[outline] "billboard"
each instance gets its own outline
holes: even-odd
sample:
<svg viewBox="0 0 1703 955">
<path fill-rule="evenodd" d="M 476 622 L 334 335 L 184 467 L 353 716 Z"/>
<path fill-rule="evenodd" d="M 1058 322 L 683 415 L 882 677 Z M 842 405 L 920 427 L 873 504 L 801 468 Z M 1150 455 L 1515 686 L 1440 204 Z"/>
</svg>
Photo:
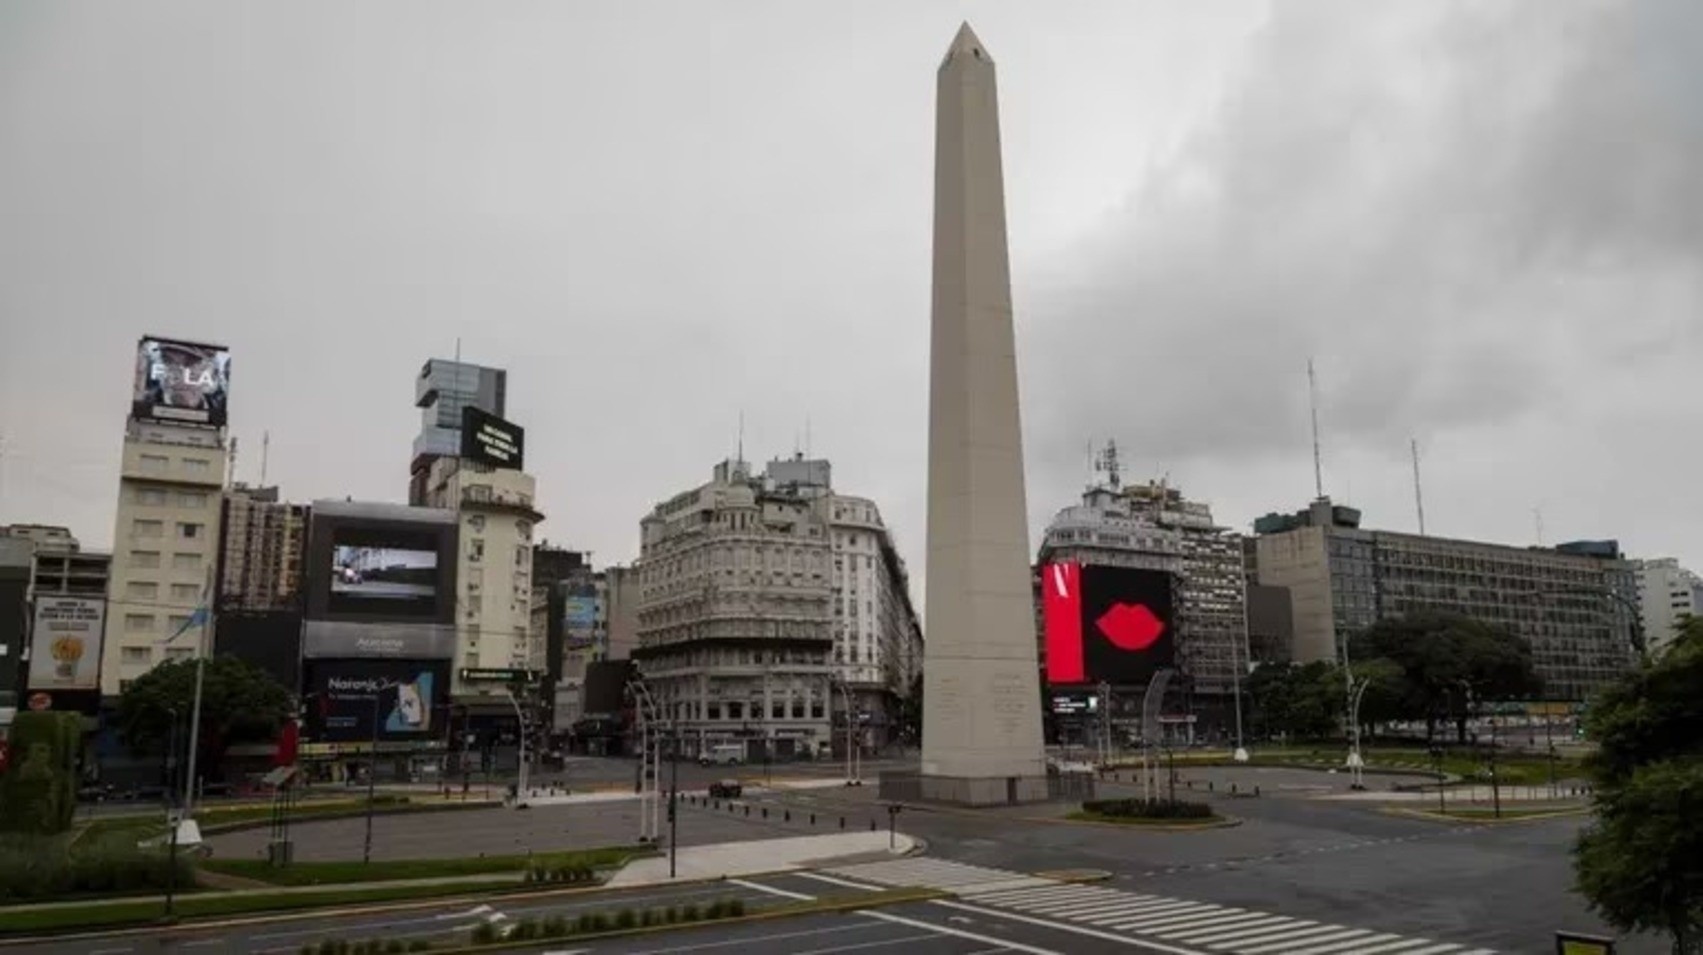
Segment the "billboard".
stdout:
<svg viewBox="0 0 1703 955">
<path fill-rule="evenodd" d="M 376 714 L 379 740 L 419 740 L 441 735 L 447 725 L 449 665 L 446 661 L 368 660 L 309 660 L 305 688 L 309 735 L 317 741 L 340 742 L 372 739 Z"/>
<path fill-rule="evenodd" d="M 31 690 L 90 690 L 99 688 L 100 667 L 105 615 L 105 601 L 100 599 L 42 596 L 36 600 L 28 685 Z"/>
<path fill-rule="evenodd" d="M 453 626 L 426 622 L 410 623 L 307 620 L 302 628 L 301 655 L 309 659 L 327 658 L 340 659 L 372 658 L 417 660 L 453 658 L 455 651 L 455 630 Z"/>
<path fill-rule="evenodd" d="M 231 352 L 224 346 L 186 342 L 154 337 L 143 337 L 138 344 L 133 392 L 132 415 L 137 418 L 218 426 L 226 425 Z"/>
<path fill-rule="evenodd" d="M 461 433 L 460 456 L 496 468 L 519 470 L 523 468 L 524 454 L 524 428 L 469 404 L 463 408 Z"/>
<path fill-rule="evenodd" d="M 438 535 L 430 531 L 399 528 L 376 530 L 347 528 L 333 532 L 328 607 L 332 613 L 389 617 L 435 617 L 438 611 Z"/>
<path fill-rule="evenodd" d="M 1065 562 L 1042 567 L 1043 607 L 1048 683 L 1056 685 L 1106 682 L 1122 686 L 1143 686 L 1157 669 L 1175 666 L 1175 635 L 1170 575 L 1160 571 Z"/>
</svg>

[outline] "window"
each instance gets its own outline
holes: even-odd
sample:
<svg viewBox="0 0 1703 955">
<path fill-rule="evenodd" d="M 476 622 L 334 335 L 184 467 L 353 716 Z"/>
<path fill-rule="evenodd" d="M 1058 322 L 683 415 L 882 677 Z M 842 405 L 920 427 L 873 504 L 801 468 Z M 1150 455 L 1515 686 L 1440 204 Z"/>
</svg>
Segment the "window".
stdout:
<svg viewBox="0 0 1703 955">
<path fill-rule="evenodd" d="M 154 629 L 155 618 L 153 614 L 139 613 L 125 615 L 125 629 L 129 632 L 145 632 Z"/>
<path fill-rule="evenodd" d="M 158 520 L 149 520 L 137 519 L 133 521 L 132 536 L 140 538 L 157 538 L 163 535 L 163 522 Z"/>
<path fill-rule="evenodd" d="M 188 553 L 178 552 L 173 554 L 172 569 L 176 571 L 197 571 L 201 569 L 202 563 L 202 555 L 195 553 Z"/>
<path fill-rule="evenodd" d="M 208 459 L 202 458 L 191 458 L 187 457 L 182 459 L 182 463 L 185 471 L 191 474 L 204 474 L 210 471 L 211 467 L 211 463 Z"/>
<path fill-rule="evenodd" d="M 178 504 L 180 508 L 196 509 L 203 508 L 207 505 L 208 495 L 202 492 L 180 492 L 178 499 Z"/>
<path fill-rule="evenodd" d="M 135 665 L 145 665 L 151 663 L 151 649 L 145 646 L 141 647 L 128 646 L 121 649 L 121 663 Z"/>
<path fill-rule="evenodd" d="M 151 569 L 160 567 L 160 551 L 131 550 L 130 554 L 132 566 L 139 569 Z"/>
<path fill-rule="evenodd" d="M 721 720 L 721 707 L 719 703 L 710 703 L 706 705 L 706 714 L 705 718 L 708 720 Z"/>
<path fill-rule="evenodd" d="M 180 522 L 178 525 L 179 537 L 186 539 L 193 539 L 199 537 L 205 525 L 197 523 Z"/>
<path fill-rule="evenodd" d="M 484 554 L 484 541 L 479 538 L 472 538 L 469 543 L 469 548 L 468 560 L 473 563 L 477 563 L 482 561 Z"/>
<path fill-rule="evenodd" d="M 151 600 L 158 597 L 158 584 L 150 581 L 130 581 L 126 587 L 126 596 L 131 599 L 142 600 Z"/>
<path fill-rule="evenodd" d="M 172 635 L 176 635 L 188 627 L 191 618 L 187 615 L 180 615 L 174 614 L 169 616 L 167 622 L 169 630 Z"/>
<path fill-rule="evenodd" d="M 525 567 L 528 561 L 530 550 L 526 545 L 516 545 L 515 552 L 515 563 L 517 567 Z"/>
<path fill-rule="evenodd" d="M 143 454 L 139 457 L 140 469 L 146 472 L 163 472 L 169 464 L 169 458 L 163 455 Z"/>
<path fill-rule="evenodd" d="M 200 595 L 199 585 L 183 583 L 173 583 L 170 588 L 170 595 L 174 601 L 193 601 L 198 599 Z"/>
<path fill-rule="evenodd" d="M 164 490 L 156 488 L 137 488 L 134 498 L 137 504 L 148 506 L 163 506 L 166 502 L 167 496 Z"/>
<path fill-rule="evenodd" d="M 482 515 L 473 515 L 468 518 L 468 525 L 472 530 L 482 531 L 485 526 L 485 517 Z"/>
<path fill-rule="evenodd" d="M 165 657 L 167 661 L 174 661 L 188 659 L 192 658 L 194 652 L 193 648 L 187 647 L 170 647 L 165 649 Z"/>
</svg>

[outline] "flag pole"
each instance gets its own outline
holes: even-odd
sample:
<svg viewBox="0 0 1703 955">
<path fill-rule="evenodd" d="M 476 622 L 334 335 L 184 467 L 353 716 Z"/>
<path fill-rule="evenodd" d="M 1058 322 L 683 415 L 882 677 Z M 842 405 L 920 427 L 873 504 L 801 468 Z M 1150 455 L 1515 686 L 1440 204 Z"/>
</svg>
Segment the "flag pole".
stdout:
<svg viewBox="0 0 1703 955">
<path fill-rule="evenodd" d="M 199 730 L 202 706 L 205 661 L 206 655 L 207 633 L 213 623 L 213 569 L 210 565 L 203 606 L 206 612 L 203 621 L 197 649 L 194 687 L 187 767 L 188 773 L 182 818 L 191 818 L 196 791 L 196 778 Z"/>
</svg>

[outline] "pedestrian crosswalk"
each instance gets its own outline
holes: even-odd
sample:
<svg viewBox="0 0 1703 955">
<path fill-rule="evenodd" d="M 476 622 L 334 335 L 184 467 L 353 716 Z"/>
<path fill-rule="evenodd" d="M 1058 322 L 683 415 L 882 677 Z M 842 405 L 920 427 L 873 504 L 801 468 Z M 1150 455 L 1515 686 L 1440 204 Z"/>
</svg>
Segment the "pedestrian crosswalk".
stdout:
<svg viewBox="0 0 1703 955">
<path fill-rule="evenodd" d="M 926 858 L 911 858 L 847 866 L 826 870 L 838 877 L 881 885 L 934 888 L 953 893 L 963 902 L 1051 922 L 1076 924 L 1095 932 L 1174 942 L 1178 950 L 1237 955 L 1494 955 L 1490 950 L 1419 937 L 1398 935 L 1235 907 L 1130 892 L 1091 884 L 1066 883 L 1010 871 Z"/>
</svg>

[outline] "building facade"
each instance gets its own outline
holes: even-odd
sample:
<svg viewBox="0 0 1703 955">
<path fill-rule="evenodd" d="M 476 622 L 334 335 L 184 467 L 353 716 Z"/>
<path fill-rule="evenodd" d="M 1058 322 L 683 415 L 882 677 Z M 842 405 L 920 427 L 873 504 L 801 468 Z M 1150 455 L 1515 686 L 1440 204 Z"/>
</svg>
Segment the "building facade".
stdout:
<svg viewBox="0 0 1703 955">
<path fill-rule="evenodd" d="M 1703 577 L 1681 566 L 1674 557 L 1636 561 L 1636 583 L 1642 630 L 1651 653 L 1659 654 L 1674 640 L 1676 626 L 1687 616 L 1703 616 Z"/>
<path fill-rule="evenodd" d="M 830 701 L 835 673 L 831 654 L 835 644 L 831 530 L 817 497 L 769 487 L 739 459 L 718 463 L 709 482 L 660 502 L 641 522 L 641 552 L 634 567 L 639 579 L 636 662 L 661 715 L 680 731 L 686 752 L 706 752 L 718 746 L 741 746 L 747 759 L 815 756 L 830 749 Z"/>
<path fill-rule="evenodd" d="M 1256 521 L 1256 571 L 1260 583 L 1289 589 L 1293 618 L 1294 661 L 1341 660 L 1348 640 L 1379 620 L 1424 609 L 1456 613 L 1502 627 L 1528 640 L 1548 699 L 1579 701 L 1625 672 L 1632 659 L 1634 616 L 1624 611 L 1635 595 L 1634 571 L 1612 542 L 1583 542 L 1551 548 L 1520 547 L 1360 528 L 1360 512 L 1320 499 L 1296 514 L 1270 514 Z"/>
<path fill-rule="evenodd" d="M 125 432 L 111 565 L 110 590 L 101 674 L 101 693 L 109 697 L 119 694 L 127 684 L 164 660 L 194 657 L 202 644 L 210 645 L 210 635 L 186 631 L 170 646 L 165 642 L 190 624 L 192 615 L 210 591 L 219 548 L 222 492 L 225 479 L 226 457 L 223 429 L 191 426 L 131 418 Z"/>
<path fill-rule="evenodd" d="M 424 365 L 416 381 L 416 406 L 421 409 L 422 420 L 420 433 L 414 438 L 410 474 L 409 504 L 420 506 L 426 505 L 431 465 L 440 458 L 460 456 L 463 408 L 472 406 L 499 417 L 505 416 L 507 384 L 505 370 L 454 360 L 430 359 Z"/>
<path fill-rule="evenodd" d="M 454 693 L 458 703 L 487 704 L 499 716 L 510 706 L 500 684 L 462 679 L 463 670 L 543 670 L 547 643 L 542 636 L 535 640 L 532 628 L 532 561 L 534 529 L 545 517 L 535 507 L 535 479 L 522 471 L 495 468 L 456 456 L 438 457 L 430 467 L 426 490 L 426 506 L 457 512 L 460 523 L 455 624 L 457 632 Z"/>
<path fill-rule="evenodd" d="M 282 609 L 299 605 L 308 518 L 307 505 L 280 501 L 277 487 L 251 487 L 238 483 L 225 492 L 222 509 L 219 584 L 219 610 L 265 611 Z"/>
</svg>

